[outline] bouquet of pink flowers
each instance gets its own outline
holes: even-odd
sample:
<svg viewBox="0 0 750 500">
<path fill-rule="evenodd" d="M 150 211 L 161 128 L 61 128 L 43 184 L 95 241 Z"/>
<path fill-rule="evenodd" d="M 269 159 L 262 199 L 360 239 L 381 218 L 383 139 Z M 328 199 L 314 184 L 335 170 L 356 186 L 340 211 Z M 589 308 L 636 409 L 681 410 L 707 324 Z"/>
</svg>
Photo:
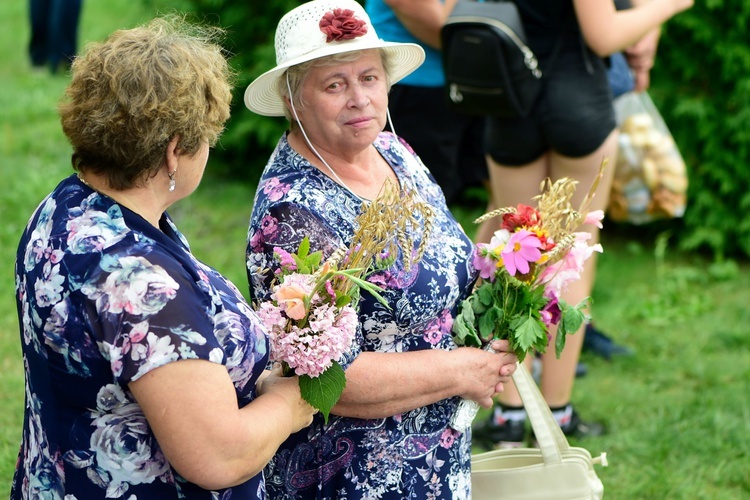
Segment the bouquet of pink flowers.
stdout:
<svg viewBox="0 0 750 500">
<path fill-rule="evenodd" d="M 273 361 L 281 361 L 285 375 L 299 374 L 301 392 L 304 399 L 322 412 L 327 420 L 330 410 L 339 398 L 345 386 L 344 371 L 336 360 L 348 352 L 356 333 L 358 322 L 357 310 L 352 306 L 352 298 L 359 295 L 358 288 L 363 288 L 382 301 L 377 286 L 361 278 L 362 269 L 338 269 L 329 260 L 321 265 L 322 252 L 309 253 L 309 240 L 305 238 L 296 254 L 291 254 L 279 248 L 274 248 L 274 256 L 281 262 L 277 278 L 279 283 L 273 287 L 271 300 L 259 304 L 258 315 L 269 331 Z M 334 286 L 342 284 L 342 280 L 348 280 L 357 287 L 353 294 L 350 287 Z"/>
<path fill-rule="evenodd" d="M 480 273 L 481 283 L 461 305 L 459 313 L 452 326 L 456 344 L 479 347 L 489 350 L 492 340 L 507 339 L 519 361 L 523 361 L 527 354 L 533 350 L 544 354 L 551 339 L 550 326 L 557 325 L 555 344 L 556 356 L 560 356 L 565 344 L 566 335 L 576 332 L 587 318 L 584 309 L 588 302 L 588 297 L 575 305 L 569 305 L 559 296 L 570 282 L 579 279 L 585 262 L 595 252 L 602 252 L 602 245 L 587 243 L 591 236 L 588 232 L 575 231 L 585 222 L 600 227 L 604 215 L 601 210 L 590 212 L 586 211 L 601 177 L 604 165 L 579 210 L 572 209 L 570 201 L 578 182 L 565 178 L 553 183 L 547 178 L 542 184 L 541 194 L 536 197 L 537 208 L 523 205 L 495 210 L 477 219 L 476 224 L 497 216 L 502 217 L 501 228 L 495 232 L 490 243 L 478 243 L 472 263 Z M 469 428 L 480 406 L 472 400 L 462 400 L 451 420 L 451 426 L 458 431 Z"/>
<path fill-rule="evenodd" d="M 404 266 L 408 267 L 421 258 L 432 226 L 432 212 L 430 207 L 410 193 L 398 193 L 387 185 L 384 193 L 377 199 L 368 203 L 356 220 L 357 229 L 348 248 L 340 248 L 323 263 L 321 251 L 310 253 L 310 242 L 304 238 L 296 254 L 274 247 L 274 256 L 279 263 L 270 300 L 260 303 L 257 308 L 258 315 L 268 330 L 271 343 L 271 360 L 281 362 L 285 376 L 298 375 L 302 397 L 321 412 L 327 422 L 331 410 L 342 394 L 346 384 L 345 373 L 337 360 L 349 352 L 358 328 L 357 306 L 361 290 L 365 290 L 388 308 L 387 304 L 380 294 L 381 288 L 366 279 L 371 274 L 391 266 L 399 253 L 399 243 L 404 248 L 414 248 L 414 235 L 421 235 L 421 242 L 416 254 L 403 255 Z"/>
</svg>

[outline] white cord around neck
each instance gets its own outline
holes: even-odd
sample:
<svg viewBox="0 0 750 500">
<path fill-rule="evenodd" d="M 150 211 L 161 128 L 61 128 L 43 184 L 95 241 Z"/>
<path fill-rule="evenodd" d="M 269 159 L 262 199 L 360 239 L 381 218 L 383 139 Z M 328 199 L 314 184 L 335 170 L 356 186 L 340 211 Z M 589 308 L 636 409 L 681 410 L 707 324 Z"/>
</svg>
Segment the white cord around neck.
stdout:
<svg viewBox="0 0 750 500">
<path fill-rule="evenodd" d="M 298 116 L 293 100 L 288 73 L 286 73 L 286 85 L 293 116 L 297 123 L 301 131 L 306 143 L 310 149 L 316 156 L 328 169 L 339 184 L 360 200 L 365 201 L 363 198 L 356 193 L 343 181 L 312 144 L 308 137 L 304 128 Z M 398 142 L 398 137 L 393 126 L 389 109 L 386 108 L 387 119 L 392 132 Z"/>
<path fill-rule="evenodd" d="M 363 201 L 363 198 L 358 195 L 341 179 L 330 165 L 326 161 L 313 145 L 311 141 L 310 141 L 302 124 L 298 117 L 294 104 L 290 85 L 288 73 L 286 73 L 286 82 L 289 99 L 292 110 L 293 117 L 296 121 L 309 148 L 316 156 L 328 169 L 340 185 L 341 185 L 359 199 Z"/>
</svg>

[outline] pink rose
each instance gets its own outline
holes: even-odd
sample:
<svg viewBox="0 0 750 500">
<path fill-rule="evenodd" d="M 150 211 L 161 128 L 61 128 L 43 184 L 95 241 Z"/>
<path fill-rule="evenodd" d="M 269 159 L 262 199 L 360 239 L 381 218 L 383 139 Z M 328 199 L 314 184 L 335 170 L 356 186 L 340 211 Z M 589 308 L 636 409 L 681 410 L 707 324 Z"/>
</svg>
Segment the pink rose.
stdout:
<svg viewBox="0 0 750 500">
<path fill-rule="evenodd" d="M 275 299 L 283 309 L 289 318 L 296 320 L 300 320 L 304 318 L 307 312 L 305 306 L 304 299 L 308 292 L 301 285 L 293 284 L 283 284 L 279 286 L 275 293 Z"/>
</svg>

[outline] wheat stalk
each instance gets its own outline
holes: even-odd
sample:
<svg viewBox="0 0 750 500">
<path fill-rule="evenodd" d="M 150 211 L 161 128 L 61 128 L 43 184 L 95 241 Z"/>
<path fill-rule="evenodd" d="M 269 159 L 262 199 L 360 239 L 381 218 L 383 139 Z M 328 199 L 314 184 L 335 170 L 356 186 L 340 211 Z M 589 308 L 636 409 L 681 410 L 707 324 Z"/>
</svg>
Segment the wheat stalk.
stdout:
<svg viewBox="0 0 750 500">
<path fill-rule="evenodd" d="M 372 270 L 376 257 L 384 253 L 395 256 L 401 251 L 403 266 L 407 271 L 422 258 L 433 227 L 434 210 L 413 191 L 407 190 L 402 191 L 390 181 L 386 181 L 380 194 L 376 199 L 369 202 L 363 202 L 362 211 L 354 221 L 355 230 L 348 249 L 338 249 L 332 256 L 337 256 L 337 263 L 343 259 L 342 265 L 349 269 L 359 269 L 361 276 Z M 348 281 L 343 287 L 346 293 L 353 285 Z M 419 239 L 419 247 L 414 252 L 414 244 Z"/>
</svg>

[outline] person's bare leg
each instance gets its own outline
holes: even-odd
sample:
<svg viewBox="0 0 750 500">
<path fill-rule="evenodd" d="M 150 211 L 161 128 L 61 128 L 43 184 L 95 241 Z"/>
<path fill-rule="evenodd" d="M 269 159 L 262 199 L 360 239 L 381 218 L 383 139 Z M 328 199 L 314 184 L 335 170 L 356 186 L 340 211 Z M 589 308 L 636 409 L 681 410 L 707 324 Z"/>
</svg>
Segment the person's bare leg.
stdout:
<svg viewBox="0 0 750 500">
<path fill-rule="evenodd" d="M 550 173 L 553 180 L 565 177 L 573 178 L 579 181 L 572 203 L 574 208 L 578 208 L 593 182 L 603 159 L 609 157 L 609 162 L 589 210 L 606 209 L 614 172 L 614 164 L 617 145 L 617 131 L 613 131 L 605 141 L 594 153 L 582 158 L 571 158 L 552 153 Z M 583 342 L 584 326 L 577 333 L 567 336 L 567 342 L 560 359 L 556 359 L 554 349 L 552 345 L 542 357 L 542 376 L 541 381 L 542 391 L 548 404 L 553 408 L 562 406 L 570 402 L 575 378 L 575 372 Z M 572 305 L 591 295 L 594 281 L 596 264 L 596 254 L 586 262 L 581 279 L 571 284 L 563 294 L 563 300 Z M 581 229 L 592 233 L 591 245 L 599 241 L 599 229 L 593 226 L 583 226 Z"/>
<path fill-rule="evenodd" d="M 509 206 L 515 206 L 520 203 L 533 205 L 532 198 L 538 194 L 540 183 L 549 176 L 548 165 L 549 155 L 544 155 L 533 162 L 519 167 L 508 167 L 495 162 L 491 157 L 487 156 L 489 179 L 489 189 L 490 199 L 488 205 L 488 211 L 498 208 Z M 475 236 L 475 241 L 488 243 L 495 231 L 500 228 L 501 218 L 497 217 L 481 223 Z"/>
</svg>

